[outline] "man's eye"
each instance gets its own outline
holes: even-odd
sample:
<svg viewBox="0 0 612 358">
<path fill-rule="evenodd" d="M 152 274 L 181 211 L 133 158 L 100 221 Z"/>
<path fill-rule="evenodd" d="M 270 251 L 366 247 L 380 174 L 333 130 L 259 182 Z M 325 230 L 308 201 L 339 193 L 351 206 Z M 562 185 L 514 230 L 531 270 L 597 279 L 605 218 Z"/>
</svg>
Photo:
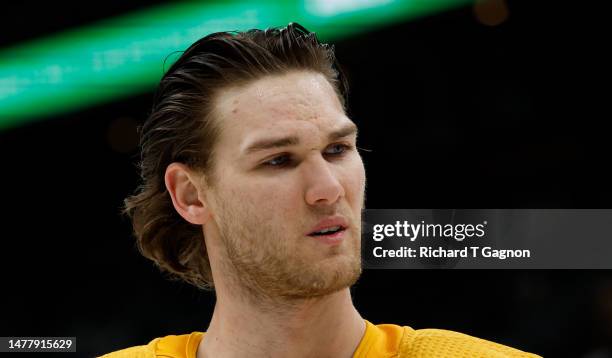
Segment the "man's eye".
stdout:
<svg viewBox="0 0 612 358">
<path fill-rule="evenodd" d="M 275 167 L 282 167 L 289 163 L 290 158 L 286 155 L 282 155 L 274 158 L 268 161 L 264 162 L 265 167 L 266 166 Z"/>
<path fill-rule="evenodd" d="M 325 154 L 330 155 L 340 155 L 349 150 L 350 150 L 351 147 L 347 145 L 343 144 L 334 144 L 326 149 Z"/>
</svg>

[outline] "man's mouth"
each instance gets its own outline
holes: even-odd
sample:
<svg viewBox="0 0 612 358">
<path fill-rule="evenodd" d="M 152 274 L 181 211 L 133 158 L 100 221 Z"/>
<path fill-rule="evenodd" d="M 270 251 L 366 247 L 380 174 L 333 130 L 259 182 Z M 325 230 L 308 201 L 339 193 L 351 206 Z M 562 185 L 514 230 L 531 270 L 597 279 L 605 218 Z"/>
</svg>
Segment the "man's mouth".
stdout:
<svg viewBox="0 0 612 358">
<path fill-rule="evenodd" d="M 339 244 L 342 240 L 348 227 L 348 221 L 344 217 L 340 216 L 333 216 L 322 219 L 307 235 L 327 244 Z"/>
<path fill-rule="evenodd" d="M 311 233 L 310 236 L 315 236 L 330 235 L 346 229 L 341 226 L 333 226 L 335 227 L 330 227 L 322 230 Z"/>
</svg>

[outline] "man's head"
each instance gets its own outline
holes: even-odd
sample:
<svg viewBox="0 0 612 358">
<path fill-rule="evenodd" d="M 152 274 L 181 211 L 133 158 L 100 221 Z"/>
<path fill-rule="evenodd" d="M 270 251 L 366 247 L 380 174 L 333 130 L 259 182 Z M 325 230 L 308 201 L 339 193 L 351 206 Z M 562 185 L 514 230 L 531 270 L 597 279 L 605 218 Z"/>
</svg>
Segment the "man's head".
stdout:
<svg viewBox="0 0 612 358">
<path fill-rule="evenodd" d="M 290 25 L 285 29 L 209 35 L 192 45 L 164 76 L 158 89 L 152 114 L 142 129 L 142 184 L 138 193 L 126 200 L 126 211 L 132 218 L 141 252 L 165 270 L 199 287 L 212 286 L 213 276 L 226 278 L 256 293 L 287 297 L 309 297 L 331 293 L 352 284 L 360 273 L 359 241 L 365 182 L 363 164 L 356 150 L 356 126 L 346 117 L 344 107 L 346 85 L 335 61 L 332 49 L 319 43 L 314 35 L 297 25 Z M 313 233 L 323 228 L 335 229 L 339 226 L 341 233 L 321 235 Z"/>
</svg>

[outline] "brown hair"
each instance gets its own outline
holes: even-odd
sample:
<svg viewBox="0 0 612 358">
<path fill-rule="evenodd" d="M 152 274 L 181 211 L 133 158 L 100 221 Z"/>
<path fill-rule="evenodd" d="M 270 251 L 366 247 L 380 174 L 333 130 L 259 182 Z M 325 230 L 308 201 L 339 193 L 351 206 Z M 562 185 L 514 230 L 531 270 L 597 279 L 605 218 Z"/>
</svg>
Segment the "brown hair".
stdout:
<svg viewBox="0 0 612 358">
<path fill-rule="evenodd" d="M 146 257 L 154 261 L 161 270 L 200 288 L 213 288 L 213 281 L 201 226 L 192 224 L 183 219 L 175 210 L 164 182 L 165 170 L 170 163 L 179 162 L 209 175 L 213 172 L 213 151 L 218 130 L 211 115 L 215 95 L 221 89 L 250 82 L 267 75 L 282 74 L 292 70 L 314 71 L 323 74 L 334 87 L 343 106 L 346 102 L 347 83 L 336 62 L 333 47 L 319 42 L 316 36 L 298 24 L 292 23 L 285 28 L 214 33 L 200 39 L 190 46 L 163 76 L 155 94 L 152 112 L 140 130 L 141 159 L 139 165 L 142 182 L 135 194 L 125 199 L 124 213 L 131 218 L 139 251 Z"/>
</svg>

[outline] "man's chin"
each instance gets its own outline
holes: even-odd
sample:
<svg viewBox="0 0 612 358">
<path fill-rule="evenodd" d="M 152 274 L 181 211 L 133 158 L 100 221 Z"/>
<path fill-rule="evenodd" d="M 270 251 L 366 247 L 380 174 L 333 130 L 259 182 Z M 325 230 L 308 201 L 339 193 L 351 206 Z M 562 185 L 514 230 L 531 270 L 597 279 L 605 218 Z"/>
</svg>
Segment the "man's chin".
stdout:
<svg viewBox="0 0 612 358">
<path fill-rule="evenodd" d="M 228 271 L 234 271 L 237 285 L 243 286 L 243 290 L 257 302 L 262 299 L 277 302 L 314 298 L 332 294 L 353 285 L 358 279 L 361 273 L 361 260 L 358 247 L 349 248 L 344 244 L 336 250 L 322 250 L 318 247 L 314 248 L 310 247 L 295 251 L 279 250 L 268 250 L 264 260 L 240 260 L 239 258 L 247 256 L 237 249 L 228 252 Z"/>
<path fill-rule="evenodd" d="M 340 258 L 336 257 L 335 260 L 324 260 L 304 271 L 298 276 L 296 275 L 291 282 L 287 282 L 287 291 L 282 296 L 286 298 L 301 299 L 316 298 L 332 294 L 349 287 L 356 283 L 361 274 L 361 261 L 346 257 Z"/>
</svg>

